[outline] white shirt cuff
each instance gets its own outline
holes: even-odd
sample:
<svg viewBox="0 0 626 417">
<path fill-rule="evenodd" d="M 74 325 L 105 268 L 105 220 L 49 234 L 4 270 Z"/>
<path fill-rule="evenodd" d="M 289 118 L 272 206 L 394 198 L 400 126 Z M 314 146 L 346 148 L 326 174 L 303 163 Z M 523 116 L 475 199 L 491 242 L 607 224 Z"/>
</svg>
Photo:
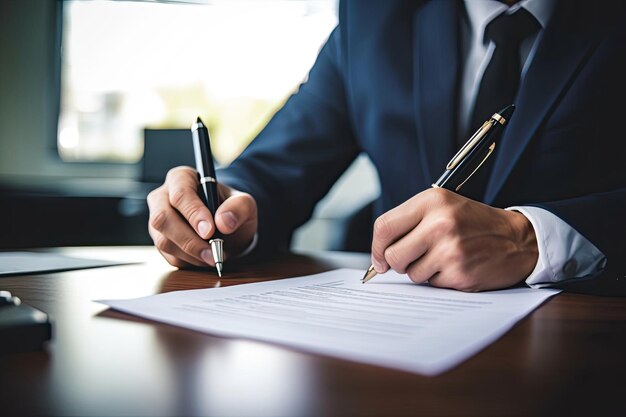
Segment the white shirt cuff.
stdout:
<svg viewBox="0 0 626 417">
<path fill-rule="evenodd" d="M 539 288 L 548 287 L 565 281 L 591 278 L 603 270 L 606 264 L 606 256 L 593 244 L 568 224 L 554 214 L 542 208 L 529 206 L 514 206 L 506 209 L 520 212 L 531 222 L 536 235 L 539 254 L 537 263 L 533 271 L 526 280 L 526 284 L 533 288 Z"/>
</svg>

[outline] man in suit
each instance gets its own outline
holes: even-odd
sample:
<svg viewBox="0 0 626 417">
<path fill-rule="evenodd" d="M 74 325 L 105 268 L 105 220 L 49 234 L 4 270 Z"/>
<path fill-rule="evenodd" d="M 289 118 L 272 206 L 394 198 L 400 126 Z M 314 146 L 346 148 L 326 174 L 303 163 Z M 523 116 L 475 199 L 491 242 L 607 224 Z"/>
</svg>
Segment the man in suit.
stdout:
<svg viewBox="0 0 626 417">
<path fill-rule="evenodd" d="M 219 173 L 223 201 L 214 220 L 197 197 L 195 172 L 185 167 L 171 170 L 164 185 L 149 195 L 151 237 L 165 258 L 174 266 L 213 264 L 207 240 L 217 228 L 227 236 L 226 250 L 229 257 L 265 257 L 287 248 L 293 229 L 309 218 L 314 206 L 360 151 L 368 153 L 378 171 L 382 191 L 375 208 L 378 217 L 373 227 L 372 261 L 378 273 L 392 269 L 407 274 L 416 282 L 469 291 L 504 288 L 523 282 L 538 287 L 555 285 L 613 293 L 624 292 L 626 243 L 626 176 L 620 103 L 626 92 L 624 5 L 619 2 L 532 0 L 499 2 L 492 0 L 435 0 L 431 1 L 341 2 L 338 25 L 319 54 L 307 80 L 237 160 Z M 430 187 L 463 141 L 488 116 L 513 101 L 517 108 L 503 135 L 493 163 L 470 180 L 465 196 Z"/>
</svg>

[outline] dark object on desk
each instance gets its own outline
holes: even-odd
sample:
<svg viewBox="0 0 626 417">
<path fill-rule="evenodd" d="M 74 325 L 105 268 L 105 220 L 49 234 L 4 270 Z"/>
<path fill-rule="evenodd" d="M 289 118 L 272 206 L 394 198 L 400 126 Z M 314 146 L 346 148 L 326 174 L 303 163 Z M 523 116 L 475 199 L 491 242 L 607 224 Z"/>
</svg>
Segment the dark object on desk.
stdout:
<svg viewBox="0 0 626 417">
<path fill-rule="evenodd" d="M 51 324 L 46 313 L 28 305 L 22 304 L 20 299 L 11 295 L 9 291 L 0 291 L 0 354 L 37 351 L 42 349 L 45 342 L 51 339 Z"/>
</svg>

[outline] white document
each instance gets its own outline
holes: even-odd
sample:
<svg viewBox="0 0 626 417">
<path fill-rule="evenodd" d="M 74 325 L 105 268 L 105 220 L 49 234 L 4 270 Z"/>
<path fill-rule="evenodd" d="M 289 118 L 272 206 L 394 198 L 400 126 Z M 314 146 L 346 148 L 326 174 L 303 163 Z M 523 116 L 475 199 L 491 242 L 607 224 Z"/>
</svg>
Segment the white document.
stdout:
<svg viewBox="0 0 626 417">
<path fill-rule="evenodd" d="M 126 264 L 130 262 L 118 262 L 105 260 L 77 258 L 49 252 L 0 252 L 0 276 L 4 276 L 36 273 L 45 272 L 52 272 L 91 268 Z"/>
<path fill-rule="evenodd" d="M 137 299 L 98 301 L 121 311 L 146 318 L 220 336 L 246 338 L 276 343 L 315 353 L 427 375 L 439 374 L 464 361 L 504 334 L 518 321 L 559 290 L 519 288 L 481 293 L 466 293 L 413 284 L 407 277 L 390 271 L 363 285 L 360 280 L 364 271 L 351 269 L 340 269 L 315 275 L 219 288 L 171 292 Z"/>
</svg>

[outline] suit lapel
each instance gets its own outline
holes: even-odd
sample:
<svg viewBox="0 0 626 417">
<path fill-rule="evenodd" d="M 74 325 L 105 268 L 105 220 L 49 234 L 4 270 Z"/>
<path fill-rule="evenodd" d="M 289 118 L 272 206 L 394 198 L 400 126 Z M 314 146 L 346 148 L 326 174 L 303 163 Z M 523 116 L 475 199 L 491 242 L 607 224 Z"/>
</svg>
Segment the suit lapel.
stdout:
<svg viewBox="0 0 626 417">
<path fill-rule="evenodd" d="M 485 200 L 486 204 L 492 204 L 508 178 L 523 152 L 546 117 L 558 103 L 559 99 L 588 58 L 599 38 L 598 33 L 590 30 L 592 26 L 590 17 L 574 6 L 572 1 L 555 10 L 552 21 L 548 23 L 533 60 L 521 85 L 516 100 L 516 111 L 503 135 L 486 192 Z"/>
<path fill-rule="evenodd" d="M 429 1 L 418 10 L 414 18 L 414 88 L 417 129 L 417 138 L 420 148 L 420 160 L 426 181 L 435 181 L 455 151 L 457 116 L 457 96 L 459 81 L 459 35 L 458 30 L 459 9 L 458 2 L 450 0 Z"/>
</svg>

